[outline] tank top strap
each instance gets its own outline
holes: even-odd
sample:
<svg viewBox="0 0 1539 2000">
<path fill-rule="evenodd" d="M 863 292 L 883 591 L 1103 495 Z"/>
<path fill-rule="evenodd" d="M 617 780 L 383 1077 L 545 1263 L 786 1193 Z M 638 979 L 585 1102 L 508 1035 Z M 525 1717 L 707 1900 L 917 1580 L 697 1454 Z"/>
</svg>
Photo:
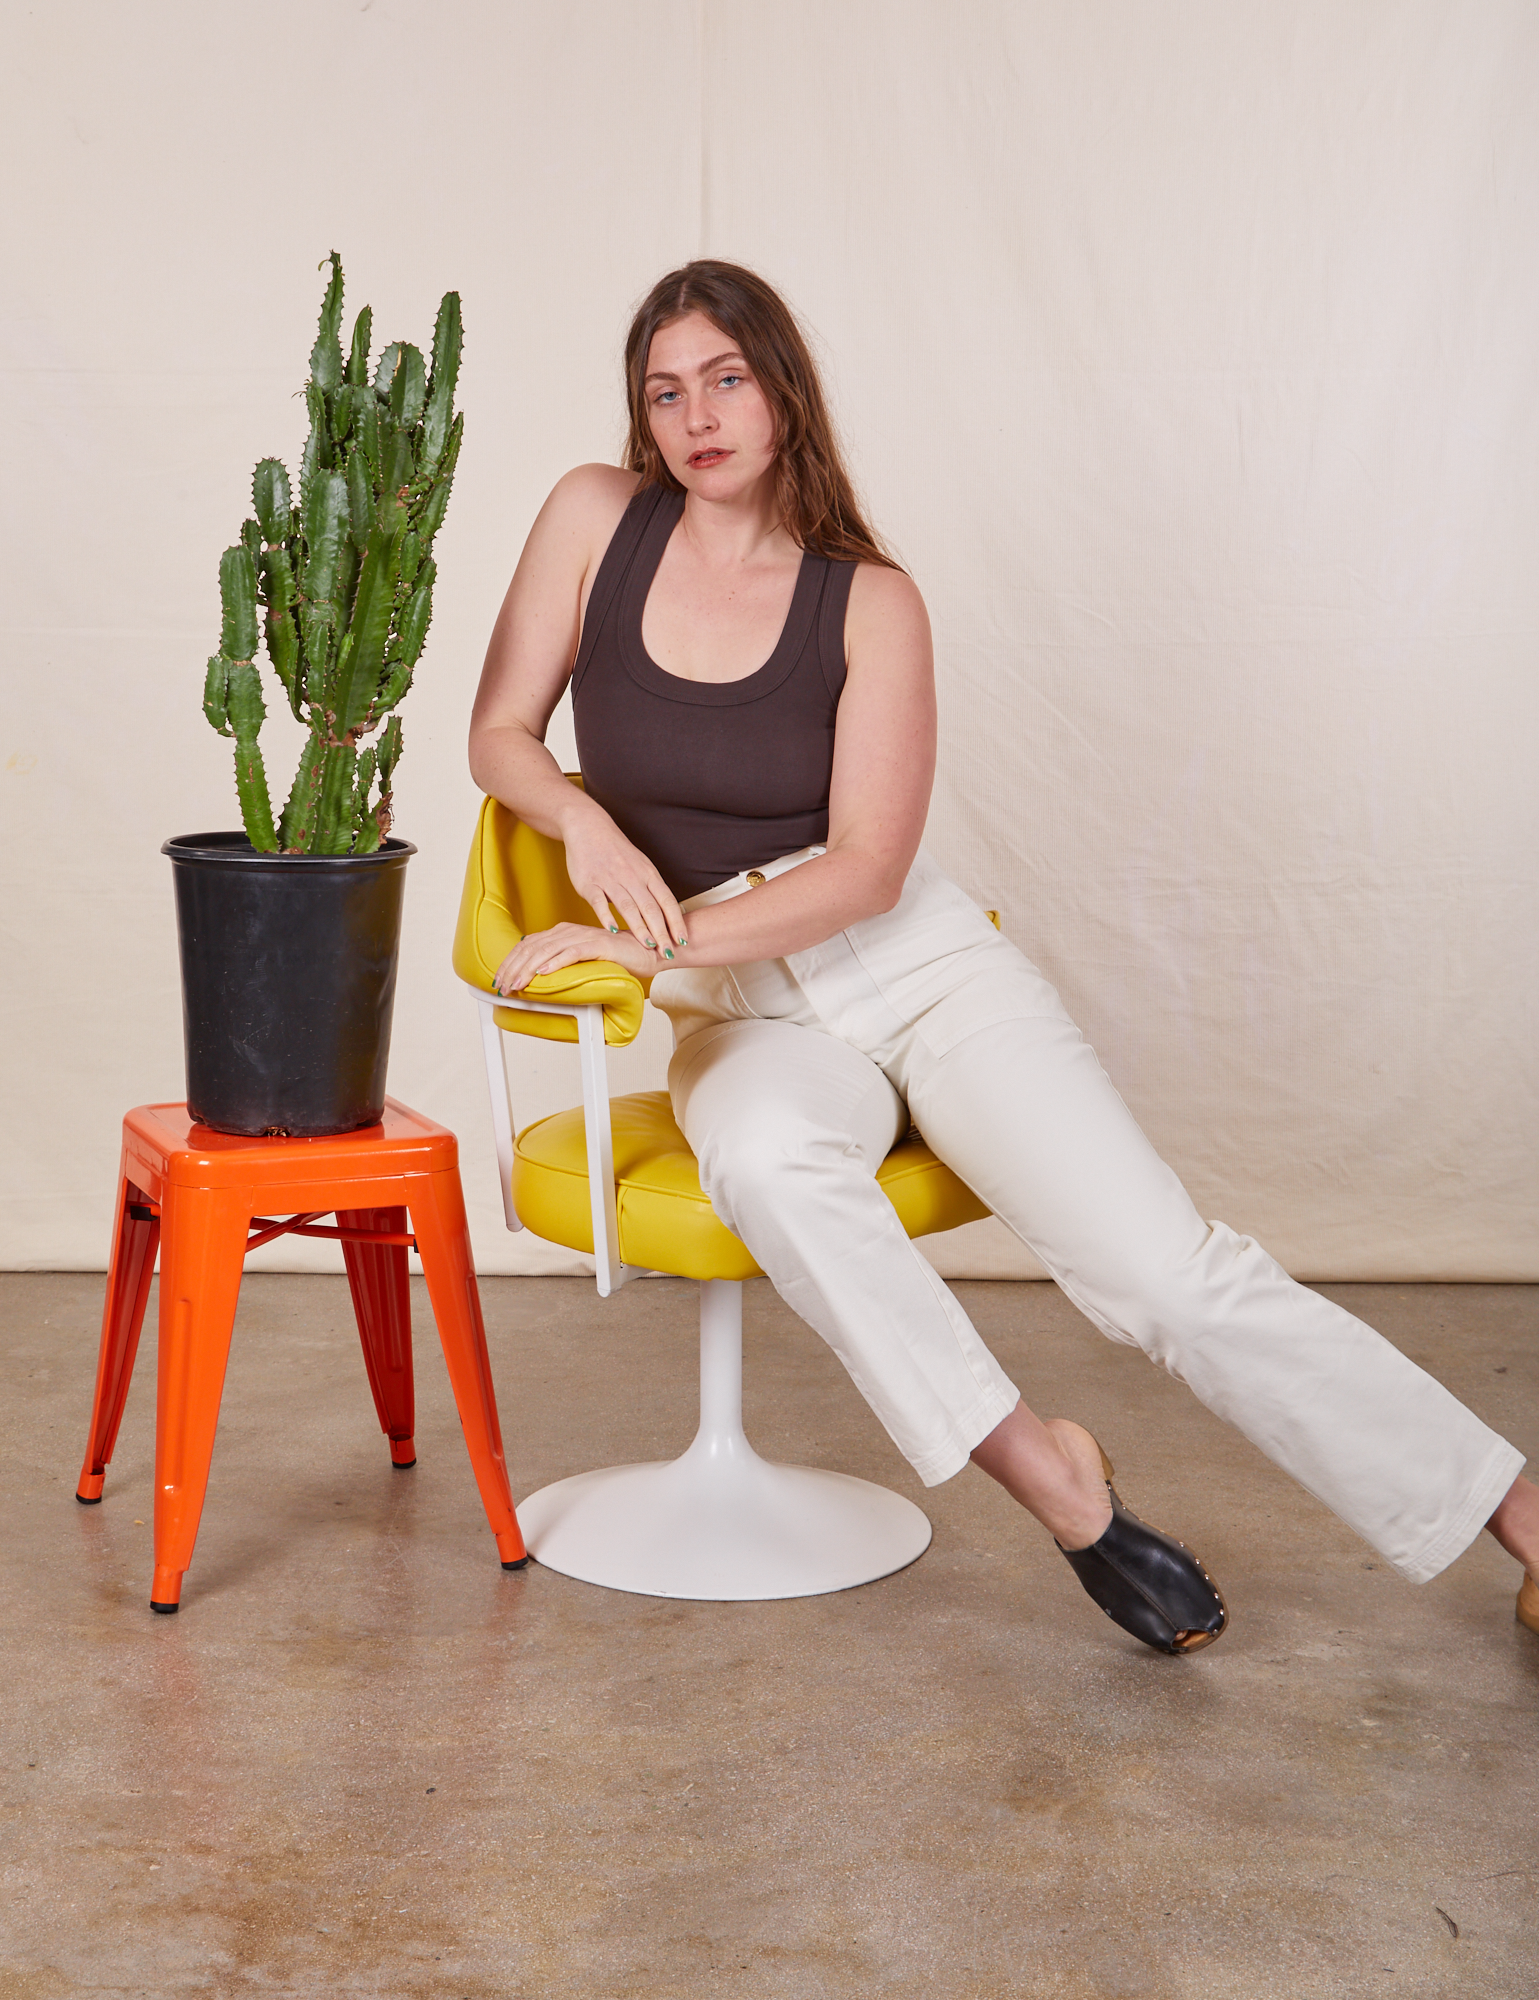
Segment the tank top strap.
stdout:
<svg viewBox="0 0 1539 2000">
<path fill-rule="evenodd" d="M 849 597 L 858 564 L 854 561 L 828 560 L 825 564 L 825 573 L 818 615 L 818 655 L 826 686 L 836 704 L 841 696 L 847 675 L 845 630 Z"/>
<path fill-rule="evenodd" d="M 633 495 L 604 552 L 585 611 L 581 637 L 572 676 L 574 691 L 587 670 L 610 610 L 661 504 L 672 499 L 682 504 L 682 495 L 673 495 L 660 486 L 643 486 Z"/>
</svg>

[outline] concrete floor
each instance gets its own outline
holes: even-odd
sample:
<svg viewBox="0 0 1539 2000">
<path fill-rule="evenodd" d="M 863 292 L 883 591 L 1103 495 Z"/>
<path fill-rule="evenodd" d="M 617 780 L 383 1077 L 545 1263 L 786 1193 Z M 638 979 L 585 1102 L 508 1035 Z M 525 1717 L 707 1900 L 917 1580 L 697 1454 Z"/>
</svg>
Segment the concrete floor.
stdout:
<svg viewBox="0 0 1539 2000">
<path fill-rule="evenodd" d="M 668 1603 L 601 1591 L 539 1569 L 504 1575 L 479 1509 L 423 1298 L 418 1297 L 419 1466 L 394 1474 L 373 1417 L 342 1278 L 248 1278 L 197 1559 L 175 1619 L 149 1613 L 153 1332 L 100 1508 L 75 1505 L 103 1281 L 87 1274 L 0 1277 L 0 1332 L 9 1426 L 3 1477 L 8 1565 L 0 1706 L 0 1997 L 255 1995 L 803 2000 L 1327 1996 L 1533 1996 L 1538 1990 L 1539 1641 L 1513 1623 L 1514 1566 L 1486 1539 L 1433 1585 L 1414 1591 L 1163 1375 L 1097 1337 L 1050 1286 L 963 1284 L 966 1304 L 1036 1407 L 1089 1422 L 1118 1460 L 1127 1499 L 1198 1546 L 1228 1593 L 1233 1625 L 1219 1646 L 1181 1663 L 1142 1650 L 1095 1611 L 1047 1540 L 975 1471 L 926 1496 L 935 1543 L 910 1570 L 852 1593 L 765 1606 Z M 695 1358 L 691 1288 L 649 1280 L 604 1303 L 577 1280 L 497 1279 L 483 1287 L 515 1492 L 591 1464 L 673 1454 L 689 1439 Z M 1331 1287 L 1523 1446 L 1539 1434 L 1539 1294 L 1533 1287 Z M 747 1302 L 749 1430 L 765 1454 L 862 1473 L 924 1497 L 830 1357 L 760 1282 Z"/>
</svg>

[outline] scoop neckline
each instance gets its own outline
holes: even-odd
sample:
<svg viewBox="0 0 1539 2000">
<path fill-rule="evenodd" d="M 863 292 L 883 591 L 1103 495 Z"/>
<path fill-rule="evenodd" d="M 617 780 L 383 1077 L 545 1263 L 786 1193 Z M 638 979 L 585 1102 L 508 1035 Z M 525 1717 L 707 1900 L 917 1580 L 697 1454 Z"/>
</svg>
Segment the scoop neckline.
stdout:
<svg viewBox="0 0 1539 2000">
<path fill-rule="evenodd" d="M 683 514 L 684 496 L 662 489 L 637 544 L 619 595 L 618 641 L 621 659 L 632 679 L 652 692 L 676 701 L 706 705 L 732 705 L 761 698 L 775 691 L 791 673 L 804 650 L 816 611 L 817 561 L 803 548 L 791 602 L 775 646 L 763 664 L 748 674 L 726 682 L 698 682 L 663 669 L 647 651 L 641 633 L 646 601 L 664 552 Z"/>
</svg>

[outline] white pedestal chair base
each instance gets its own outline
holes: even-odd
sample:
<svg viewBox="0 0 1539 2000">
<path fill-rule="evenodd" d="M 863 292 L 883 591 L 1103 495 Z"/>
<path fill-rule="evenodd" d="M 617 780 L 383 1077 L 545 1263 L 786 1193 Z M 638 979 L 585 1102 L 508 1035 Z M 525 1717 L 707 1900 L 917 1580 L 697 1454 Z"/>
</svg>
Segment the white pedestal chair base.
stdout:
<svg viewBox="0 0 1539 2000">
<path fill-rule="evenodd" d="M 874 1580 L 912 1562 L 931 1541 L 931 1524 L 920 1510 L 900 1495 L 843 1474 L 768 1463 L 748 1449 L 715 1458 L 693 1451 L 670 1463 L 637 1464 L 588 1472 L 547 1486 L 518 1506 L 526 1546 L 540 1564 L 582 1581 L 649 1596 L 716 1601 L 757 1601 L 829 1593 Z"/>
<path fill-rule="evenodd" d="M 931 1524 L 919 1507 L 885 1488 L 840 1473 L 772 1464 L 756 1455 L 743 1433 L 741 1417 L 741 1285 L 711 1280 L 701 1286 L 701 1424 L 694 1442 L 679 1460 L 594 1470 L 546 1486 L 519 1504 L 518 1516 L 527 1546 L 539 1564 L 580 1580 L 648 1596 L 717 1601 L 757 1601 L 828 1593 L 874 1580 L 912 1563 L 931 1542 Z"/>
</svg>

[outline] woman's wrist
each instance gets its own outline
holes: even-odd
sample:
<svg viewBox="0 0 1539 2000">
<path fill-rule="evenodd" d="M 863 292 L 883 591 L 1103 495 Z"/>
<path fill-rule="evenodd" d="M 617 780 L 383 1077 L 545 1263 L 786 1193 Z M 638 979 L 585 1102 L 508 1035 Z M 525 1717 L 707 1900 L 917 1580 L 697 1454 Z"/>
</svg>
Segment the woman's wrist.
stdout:
<svg viewBox="0 0 1539 2000">
<path fill-rule="evenodd" d="M 565 846 L 586 827 L 592 827 L 599 821 L 608 821 L 609 815 L 580 788 L 563 778 L 562 796 L 552 803 L 550 816 L 554 820 L 557 830 L 556 836 Z"/>
<path fill-rule="evenodd" d="M 653 949 L 648 947 L 627 930 L 615 934 L 595 933 L 603 941 L 599 955 L 610 960 L 638 977 L 652 977 L 669 964 L 662 948 Z"/>
</svg>

